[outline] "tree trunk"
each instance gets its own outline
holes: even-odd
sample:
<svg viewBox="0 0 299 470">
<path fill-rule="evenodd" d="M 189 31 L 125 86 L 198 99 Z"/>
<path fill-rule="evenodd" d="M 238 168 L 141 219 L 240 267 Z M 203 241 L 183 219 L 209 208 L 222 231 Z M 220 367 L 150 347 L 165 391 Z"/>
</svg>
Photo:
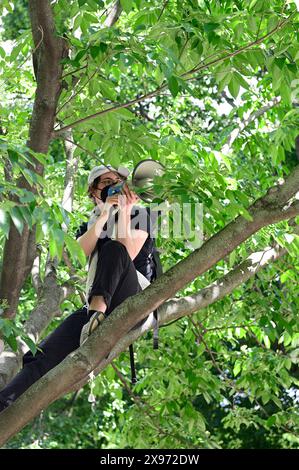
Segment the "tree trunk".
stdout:
<svg viewBox="0 0 299 470">
<path fill-rule="evenodd" d="M 49 0 L 29 0 L 29 9 L 35 49 L 33 60 L 37 84 L 27 146 L 35 152 L 48 153 L 50 138 L 53 129 L 58 99 L 61 92 L 61 83 L 62 67 L 61 60 L 67 56 L 68 48 L 65 39 L 56 35 L 51 5 Z M 11 221 L 9 237 L 6 241 L 4 250 L 0 289 L 0 300 L 6 299 L 9 306 L 4 312 L 3 316 L 10 318 L 15 316 L 19 300 L 20 291 L 30 271 L 36 254 L 35 233 L 35 227 L 30 231 L 26 223 L 21 236 Z M 36 189 L 28 183 L 22 176 L 17 183 L 19 187 L 24 188 L 36 194 Z M 30 169 L 42 175 L 44 170 L 43 165 L 36 161 L 36 169 L 29 165 Z"/>
</svg>

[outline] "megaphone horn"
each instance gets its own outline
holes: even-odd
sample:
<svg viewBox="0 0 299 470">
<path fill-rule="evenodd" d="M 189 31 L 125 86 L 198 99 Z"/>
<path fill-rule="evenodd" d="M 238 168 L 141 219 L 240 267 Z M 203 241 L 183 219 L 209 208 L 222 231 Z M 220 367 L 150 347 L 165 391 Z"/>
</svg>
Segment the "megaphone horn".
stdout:
<svg viewBox="0 0 299 470">
<path fill-rule="evenodd" d="M 133 190 L 142 188 L 142 191 L 136 191 L 138 195 L 143 201 L 148 203 L 152 201 L 156 195 L 154 193 L 152 187 L 155 176 L 162 176 L 165 171 L 165 167 L 159 162 L 152 159 L 146 159 L 139 162 L 135 167 L 132 174 L 132 180 Z"/>
</svg>

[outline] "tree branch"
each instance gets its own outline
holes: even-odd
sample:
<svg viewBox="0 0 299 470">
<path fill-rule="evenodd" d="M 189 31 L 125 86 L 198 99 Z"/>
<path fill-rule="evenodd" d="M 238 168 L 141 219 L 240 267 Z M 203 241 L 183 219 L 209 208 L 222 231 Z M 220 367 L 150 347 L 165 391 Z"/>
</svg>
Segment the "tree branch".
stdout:
<svg viewBox="0 0 299 470">
<path fill-rule="evenodd" d="M 93 114 L 80 119 L 61 128 L 61 130 L 52 133 L 52 138 L 57 137 L 61 131 L 72 128 L 82 123 L 94 118 L 116 110 L 129 107 L 131 105 L 152 97 L 160 93 L 160 92 L 168 87 L 167 83 L 161 85 L 153 91 L 145 94 L 139 97 L 122 104 L 105 109 Z M 294 12 L 286 19 L 278 23 L 276 27 L 274 28 L 268 33 L 257 40 L 250 43 L 233 52 L 228 54 L 223 57 L 214 60 L 200 66 L 197 66 L 190 70 L 180 75 L 181 78 L 205 69 L 212 65 L 219 63 L 231 57 L 233 57 L 251 48 L 255 45 L 259 44 L 272 35 L 287 24 L 294 15 Z M 187 77 L 186 81 L 190 80 Z"/>
<path fill-rule="evenodd" d="M 247 257 L 247 259 L 235 267 L 228 273 L 210 285 L 189 296 L 168 300 L 159 307 L 159 327 L 178 320 L 183 317 L 191 315 L 215 303 L 231 293 L 234 289 L 247 281 L 254 276 L 261 270 L 287 254 L 287 250 L 276 243 L 273 248 L 268 248 L 262 251 L 253 253 Z M 154 324 L 153 315 L 150 315 L 143 325 L 127 333 L 125 337 L 120 340 L 110 353 L 108 359 L 105 358 L 93 372 L 96 377 L 104 368 L 131 344 L 153 328 Z M 82 387 L 88 381 L 86 378 L 75 386 L 72 390 L 76 390 Z M 299 235 L 299 225 L 294 227 L 294 233 Z"/>
<path fill-rule="evenodd" d="M 20 429 L 41 410 L 81 382 L 104 361 L 106 355 L 111 362 L 111 352 L 118 342 L 123 342 L 126 335 L 133 327 L 169 299 L 190 282 L 208 270 L 261 228 L 284 219 L 282 208 L 289 198 L 293 196 L 298 188 L 299 164 L 278 189 L 274 188 L 253 204 L 249 211 L 252 217 L 251 221 L 247 220 L 240 216 L 230 223 L 223 229 L 212 237 L 203 245 L 166 272 L 143 291 L 127 299 L 113 311 L 100 328 L 96 329 L 83 345 L 68 356 L 57 366 L 35 383 L 15 402 L 2 413 L 0 419 L 0 446 L 4 443 Z M 194 299 L 188 297 L 183 300 L 179 299 L 174 303 L 185 302 L 185 312 L 191 312 L 199 308 Z M 273 208 L 271 198 L 279 193 L 281 202 Z M 150 316 L 141 328 L 146 328 L 146 324 L 150 321 Z M 171 318 L 178 314 L 177 310 Z M 293 187 L 295 179 L 297 184 Z M 34 408 L 32 405 L 34 399 Z"/>
<path fill-rule="evenodd" d="M 247 128 L 250 124 L 268 111 L 275 106 L 280 103 L 280 97 L 275 97 L 275 98 L 259 109 L 251 113 L 244 121 L 240 123 L 240 125 L 233 130 L 228 137 L 226 143 L 222 146 L 221 152 L 225 153 L 229 153 L 235 140 L 236 140 L 243 130 Z"/>
<path fill-rule="evenodd" d="M 117 0 L 111 7 L 104 22 L 104 26 L 107 27 L 112 27 L 117 21 L 122 11 L 122 7 L 120 1 L 121 0 Z"/>
</svg>

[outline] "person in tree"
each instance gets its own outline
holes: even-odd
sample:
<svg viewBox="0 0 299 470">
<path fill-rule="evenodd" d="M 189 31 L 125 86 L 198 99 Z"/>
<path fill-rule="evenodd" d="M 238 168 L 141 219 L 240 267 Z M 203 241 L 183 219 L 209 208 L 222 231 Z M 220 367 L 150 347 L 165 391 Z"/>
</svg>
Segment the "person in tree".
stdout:
<svg viewBox="0 0 299 470">
<path fill-rule="evenodd" d="M 110 165 L 93 167 L 89 175 L 88 182 L 88 195 L 92 199 L 94 206 L 88 221 L 81 224 L 76 234 L 76 238 L 88 259 L 88 270 L 86 290 L 86 304 L 71 314 L 49 335 L 39 345 L 40 350 L 34 355 L 29 350 L 23 357 L 23 368 L 4 389 L 0 391 L 0 412 L 12 403 L 28 388 L 51 369 L 61 362 L 67 355 L 79 347 L 99 324 L 118 306 L 127 298 L 139 292 L 152 282 L 155 277 L 155 264 L 152 254 L 154 244 L 150 216 L 146 209 L 138 204 L 140 200 L 136 194 L 130 190 L 125 180 L 130 172 L 125 168 L 120 166 L 116 172 Z M 123 182 L 121 193 L 107 196 L 107 189 Z"/>
</svg>

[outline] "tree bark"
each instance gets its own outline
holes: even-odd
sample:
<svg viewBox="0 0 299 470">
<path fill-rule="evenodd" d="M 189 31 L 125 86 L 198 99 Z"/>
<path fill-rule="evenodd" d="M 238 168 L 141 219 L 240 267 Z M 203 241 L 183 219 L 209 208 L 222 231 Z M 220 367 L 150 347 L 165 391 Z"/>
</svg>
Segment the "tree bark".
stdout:
<svg viewBox="0 0 299 470">
<path fill-rule="evenodd" d="M 34 60 L 37 85 L 29 132 L 28 147 L 36 152 L 47 153 L 51 135 L 54 125 L 55 113 L 59 96 L 61 91 L 61 83 L 62 67 L 61 60 L 67 56 L 68 48 L 65 39 L 56 35 L 50 0 L 29 0 L 29 10 L 34 42 L 36 49 L 34 53 Z M 11 319 L 15 316 L 21 290 L 26 278 L 31 270 L 33 261 L 36 255 L 35 232 L 34 227 L 31 232 L 25 223 L 22 236 L 11 221 L 9 237 L 6 241 L 4 250 L 0 289 L 0 300 L 6 299 L 9 305 L 2 315 Z M 36 189 L 30 185 L 25 178 L 21 177 L 18 182 L 18 186 L 36 194 Z M 43 165 L 36 161 L 36 168 L 28 167 L 42 176 L 44 170 Z"/>
<path fill-rule="evenodd" d="M 286 249 L 276 244 L 274 247 L 258 252 L 251 253 L 246 260 L 235 267 L 225 275 L 210 285 L 191 295 L 174 299 L 174 298 L 167 301 L 159 307 L 158 319 L 160 327 L 183 317 L 188 316 L 213 304 L 232 293 L 234 289 L 244 283 L 270 264 L 276 261 L 288 253 Z M 146 321 L 139 327 L 131 331 L 124 336 L 111 351 L 108 358 L 103 360 L 93 372 L 94 377 L 97 375 L 122 352 L 124 351 L 135 341 L 153 328 L 154 324 L 154 319 L 152 313 Z M 68 391 L 78 390 L 88 382 L 87 378 Z M 299 235 L 299 224 L 294 229 L 294 233 Z"/>
<path fill-rule="evenodd" d="M 38 296 L 37 302 L 37 306 L 32 312 L 30 317 L 24 326 L 25 332 L 36 342 L 39 340 L 42 333 L 54 317 L 60 314 L 60 304 L 69 295 L 74 292 L 74 287 L 66 282 L 63 286 L 57 285 L 56 274 L 57 261 L 52 261 L 48 258 L 46 265 L 46 271 L 43 284 L 40 283 L 40 273 L 36 271 L 39 267 L 35 267 L 33 283 L 36 288 Z M 74 157 L 75 146 L 66 140 L 64 145 L 66 158 L 66 168 L 62 206 L 67 212 L 72 212 L 73 204 L 75 180 L 79 162 L 79 157 Z M 10 349 L 4 352 L 0 351 L 1 356 L 0 371 L 0 390 L 6 386 L 6 385 L 20 369 L 22 357 L 29 349 L 27 345 L 19 339 L 18 342 L 18 351 L 14 352 Z M 29 233 L 29 238 L 32 237 L 32 243 L 29 242 L 27 257 L 27 262 L 24 268 L 25 272 L 24 276 L 24 280 L 32 269 L 33 263 L 36 258 L 35 229 Z M 122 8 L 118 0 L 111 7 L 104 22 L 105 27 L 113 26 L 121 14 Z M 39 21 L 35 20 L 33 31 L 35 34 L 34 40 L 37 44 L 40 42 L 39 33 L 43 36 L 43 30 L 40 26 L 36 27 Z M 36 75 L 38 78 L 38 70 L 41 65 L 40 59 L 36 56 L 34 61 Z M 12 261 L 11 266 L 12 270 L 7 269 L 6 274 L 10 280 L 16 265 Z M 64 132 L 64 136 L 72 141 L 72 129 Z M 53 20 L 49 19 L 49 26 L 55 35 Z M 50 15 L 48 8 L 47 11 L 43 10 L 43 15 Z M 11 295 L 16 298 L 18 297 L 17 290 Z M 9 168 L 7 168 L 7 177 L 10 177 Z M 67 227 L 64 223 L 63 228 L 67 232 Z M 24 261 L 24 258 L 20 257 L 19 262 Z M 70 266 L 70 273 L 75 274 Z M 58 95 L 61 93 L 59 87 Z M 32 9 L 36 6 L 32 4 Z M 42 86 L 46 86 L 45 82 Z"/>
</svg>

